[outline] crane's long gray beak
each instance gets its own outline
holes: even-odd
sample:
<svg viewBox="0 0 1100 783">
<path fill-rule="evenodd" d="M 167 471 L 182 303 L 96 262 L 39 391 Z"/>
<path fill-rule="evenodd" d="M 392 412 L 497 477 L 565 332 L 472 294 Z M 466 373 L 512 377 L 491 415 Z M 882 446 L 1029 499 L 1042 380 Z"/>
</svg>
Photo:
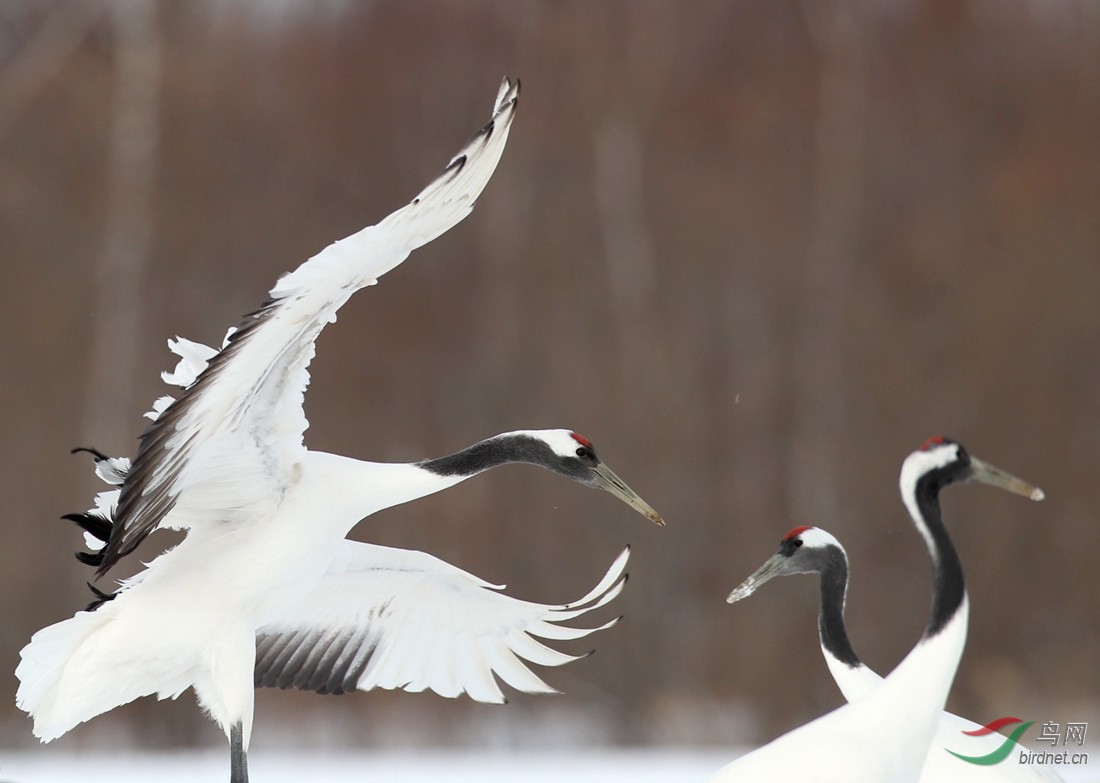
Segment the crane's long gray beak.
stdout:
<svg viewBox="0 0 1100 783">
<path fill-rule="evenodd" d="M 596 477 L 594 482 L 596 486 L 609 492 L 646 517 L 653 522 L 662 526 L 666 525 L 663 518 L 647 503 L 618 477 L 611 469 L 601 462 L 593 468 Z"/>
<path fill-rule="evenodd" d="M 777 553 L 770 558 L 755 572 L 751 575 L 740 585 L 732 591 L 726 599 L 727 603 L 733 603 L 748 597 L 754 593 L 757 588 L 779 574 L 780 568 L 787 558 Z"/>
<path fill-rule="evenodd" d="M 971 468 L 971 480 L 1001 488 L 1013 493 L 1024 496 L 1036 501 L 1042 500 L 1045 496 L 1042 490 L 990 464 L 971 456 L 970 460 Z"/>
</svg>

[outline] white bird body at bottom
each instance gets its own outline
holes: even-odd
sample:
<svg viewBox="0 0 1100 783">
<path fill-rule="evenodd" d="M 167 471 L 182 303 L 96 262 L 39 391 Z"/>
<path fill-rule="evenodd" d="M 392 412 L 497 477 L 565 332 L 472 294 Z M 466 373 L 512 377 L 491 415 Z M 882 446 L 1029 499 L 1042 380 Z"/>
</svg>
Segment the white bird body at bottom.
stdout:
<svg viewBox="0 0 1100 783">
<path fill-rule="evenodd" d="M 246 748 L 251 733 L 258 637 L 282 638 L 283 656 L 266 660 L 272 680 L 293 675 L 291 668 L 307 664 L 318 677 L 342 666 L 348 671 L 336 684 L 340 689 L 401 688 L 416 691 L 430 689 L 450 697 L 466 692 L 480 701 L 504 701 L 493 675 L 526 692 L 553 692 L 514 656 L 552 667 L 576 658 L 543 646 L 527 634 L 553 639 L 579 638 L 591 630 L 550 625 L 578 616 L 611 600 L 621 590 L 625 551 L 594 590 L 573 605 L 549 606 L 509 598 L 490 584 L 428 554 L 350 541 L 343 536 L 366 515 L 454 485 L 468 476 L 438 476 L 414 464 L 370 463 L 319 452 L 307 452 L 274 514 L 254 523 L 206 523 L 192 527 L 184 543 L 162 554 L 94 612 L 84 612 L 36 632 L 19 666 L 21 703 L 35 705 L 35 733 L 46 742 L 61 735 L 79 723 L 144 695 L 174 698 L 192 686 L 203 709 L 227 731 L 240 722 Z M 330 682 L 307 686 L 290 678 L 292 686 L 335 693 Z M 324 660 L 325 648 L 344 644 L 340 659 Z M 328 498 L 323 519 L 312 512 L 317 497 Z"/>
<path fill-rule="evenodd" d="M 934 637 L 922 640 L 875 690 L 793 730 L 722 768 L 711 779 L 711 783 L 787 783 L 798 780 L 820 783 L 900 783 L 919 779 L 913 771 L 920 769 L 943 708 L 965 643 L 969 603 L 965 600 L 951 621 Z M 918 706 L 890 723 L 882 719 L 894 703 Z"/>
<path fill-rule="evenodd" d="M 981 765 L 966 762 L 950 754 L 946 749 L 966 750 L 966 755 L 976 757 L 987 755 L 998 750 L 1006 740 L 1005 736 L 996 732 L 982 736 L 964 736 L 963 732 L 970 732 L 982 728 L 979 724 L 945 710 L 940 716 L 919 780 L 923 783 L 1029 783 L 1063 783 L 1063 778 L 1049 766 L 1036 764 L 1019 764 L 1016 757 L 1009 757 L 999 764 Z M 822 652 L 832 676 L 847 702 L 856 702 L 873 693 L 885 680 L 866 665 L 850 666 L 834 657 L 823 647 Z"/>
<path fill-rule="evenodd" d="M 293 485 L 285 490 L 281 504 L 257 524 L 207 523 L 191 527 L 185 543 L 159 555 L 109 603 L 39 632 L 36 638 L 70 648 L 65 666 L 55 672 L 54 699 L 68 706 L 61 714 L 51 711 L 49 701 L 41 704 L 35 730 L 45 741 L 61 735 L 78 723 L 141 696 L 175 697 L 193 683 L 201 705 L 217 720 L 244 718 L 246 744 L 251 720 L 256 631 L 298 605 L 320 581 L 345 543 L 345 535 L 366 515 L 426 495 L 429 480 L 432 491 L 444 489 L 463 477 L 444 481 L 413 465 L 364 462 L 320 452 L 305 452 Z M 326 498 L 324 518 L 317 518 L 315 498 Z"/>
</svg>

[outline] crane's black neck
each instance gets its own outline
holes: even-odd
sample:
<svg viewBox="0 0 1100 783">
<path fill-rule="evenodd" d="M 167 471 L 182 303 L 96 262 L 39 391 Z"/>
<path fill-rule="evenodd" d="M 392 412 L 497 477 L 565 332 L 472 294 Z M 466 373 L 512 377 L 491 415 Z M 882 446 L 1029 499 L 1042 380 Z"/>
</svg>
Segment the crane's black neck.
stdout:
<svg viewBox="0 0 1100 783">
<path fill-rule="evenodd" d="M 501 465 L 512 463 L 529 463 L 555 469 L 556 456 L 548 444 L 537 438 L 521 433 L 511 433 L 483 440 L 455 453 L 446 456 L 417 463 L 419 467 L 441 476 L 456 476 L 467 477 Z"/>
<path fill-rule="evenodd" d="M 846 555 L 838 548 L 830 546 L 823 550 L 821 557 L 823 562 L 820 574 L 820 589 L 819 634 L 822 647 L 833 657 L 847 666 L 856 667 L 863 665 L 851 645 L 845 629 L 844 612 L 848 575 L 848 567 Z"/>
<path fill-rule="evenodd" d="M 965 586 L 962 568 L 957 552 L 943 523 L 939 500 L 939 493 L 944 484 L 939 476 L 934 472 L 921 477 L 915 485 L 915 504 L 920 516 L 912 521 L 925 532 L 932 566 L 933 596 L 931 613 L 924 635 L 925 640 L 935 636 L 947 625 L 960 609 L 965 599 Z"/>
</svg>

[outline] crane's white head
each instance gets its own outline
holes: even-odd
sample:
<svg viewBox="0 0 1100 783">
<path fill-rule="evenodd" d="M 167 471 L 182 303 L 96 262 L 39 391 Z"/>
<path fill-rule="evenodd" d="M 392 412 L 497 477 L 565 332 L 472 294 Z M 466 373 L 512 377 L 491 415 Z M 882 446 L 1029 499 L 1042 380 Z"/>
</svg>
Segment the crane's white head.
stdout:
<svg viewBox="0 0 1100 783">
<path fill-rule="evenodd" d="M 825 571 L 831 558 L 839 557 L 846 561 L 846 553 L 837 539 L 825 530 L 810 526 L 798 526 L 789 531 L 782 539 L 778 551 L 740 585 L 730 593 L 726 602 L 733 603 L 748 597 L 763 584 L 775 577 L 797 574 L 818 573 Z"/>
<path fill-rule="evenodd" d="M 969 454 L 961 444 L 942 436 L 928 438 L 921 448 L 909 455 L 903 464 L 899 481 L 903 497 L 907 503 L 919 492 L 921 485 L 936 490 L 953 483 L 981 482 L 1038 501 L 1044 498 L 1042 490 Z"/>
</svg>

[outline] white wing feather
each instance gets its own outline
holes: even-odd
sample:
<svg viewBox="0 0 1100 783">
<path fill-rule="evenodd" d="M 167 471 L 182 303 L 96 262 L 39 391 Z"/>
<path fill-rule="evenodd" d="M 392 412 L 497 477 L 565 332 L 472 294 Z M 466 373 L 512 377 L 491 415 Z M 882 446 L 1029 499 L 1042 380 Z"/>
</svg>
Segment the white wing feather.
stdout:
<svg viewBox="0 0 1100 783">
<path fill-rule="evenodd" d="M 220 351 L 180 339 L 169 346 L 182 359 L 174 372 L 164 374 L 165 382 L 187 386 L 180 399 L 162 398 L 148 415 L 155 420 L 144 436 L 120 497 L 115 526 L 100 573 L 108 569 L 156 527 L 189 527 L 207 520 L 226 522 L 263 519 L 277 504 L 305 450 L 301 439 L 307 426 L 302 405 L 316 337 L 350 295 L 401 263 L 411 251 L 444 233 L 468 215 L 494 170 L 503 151 L 518 100 L 518 84 L 505 80 L 497 97 L 492 120 L 451 160 L 445 171 L 410 203 L 376 224 L 335 243 L 280 279 L 270 292 L 268 301 L 233 331 Z"/>
<path fill-rule="evenodd" d="M 478 701 L 496 703 L 505 701 L 496 677 L 518 690 L 530 693 L 555 693 L 526 665 L 558 666 L 578 658 L 543 645 L 538 639 L 576 639 L 611 626 L 617 619 L 595 628 L 576 628 L 558 625 L 607 604 L 621 592 L 629 549 L 620 554 L 598 585 L 578 602 L 557 606 L 526 602 L 505 595 L 494 585 L 425 553 L 346 541 L 338 558 L 319 584 L 281 618 L 257 630 L 256 685 L 336 693 L 377 688 L 431 691 L 450 698 L 466 693 Z"/>
</svg>

